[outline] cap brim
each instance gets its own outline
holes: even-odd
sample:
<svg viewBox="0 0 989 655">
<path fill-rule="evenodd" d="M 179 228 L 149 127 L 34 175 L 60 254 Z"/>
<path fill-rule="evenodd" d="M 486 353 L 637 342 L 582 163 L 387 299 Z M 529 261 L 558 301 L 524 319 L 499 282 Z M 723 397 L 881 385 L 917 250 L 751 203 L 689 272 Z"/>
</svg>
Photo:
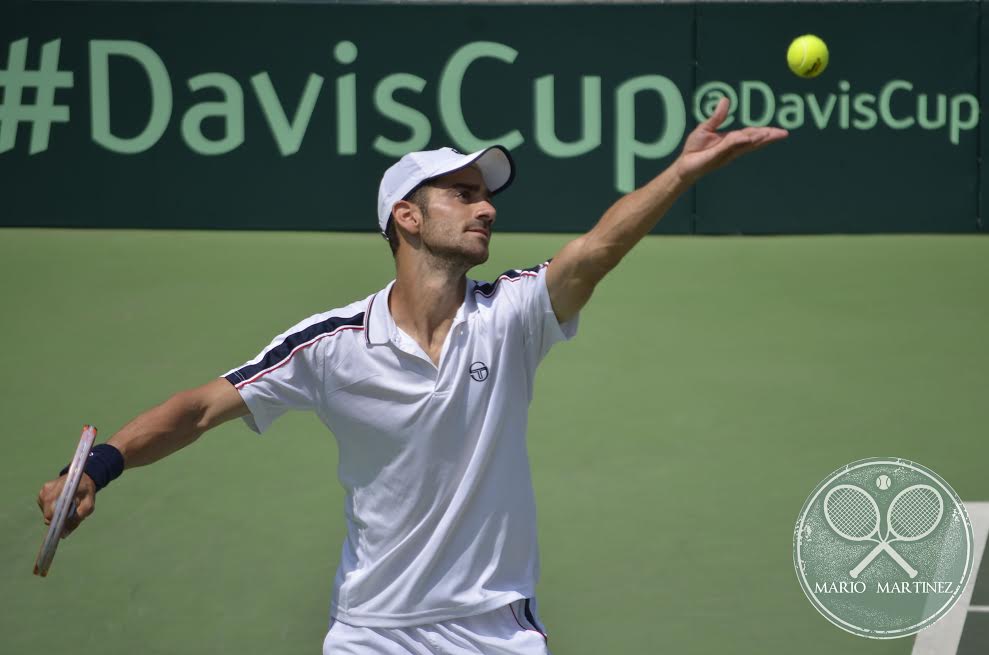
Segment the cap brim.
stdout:
<svg viewBox="0 0 989 655">
<path fill-rule="evenodd" d="M 495 195 L 510 186 L 515 177 L 515 168 L 514 163 L 508 150 L 502 146 L 496 145 L 471 155 L 472 160 L 468 164 L 477 164 L 490 194 Z"/>
<path fill-rule="evenodd" d="M 483 150 L 467 155 L 453 165 L 432 173 L 426 181 L 432 180 L 464 169 L 472 165 L 476 165 L 480 171 L 484 182 L 490 194 L 494 195 L 506 189 L 515 179 L 515 167 L 514 162 L 509 152 L 504 146 L 494 145 Z"/>
</svg>

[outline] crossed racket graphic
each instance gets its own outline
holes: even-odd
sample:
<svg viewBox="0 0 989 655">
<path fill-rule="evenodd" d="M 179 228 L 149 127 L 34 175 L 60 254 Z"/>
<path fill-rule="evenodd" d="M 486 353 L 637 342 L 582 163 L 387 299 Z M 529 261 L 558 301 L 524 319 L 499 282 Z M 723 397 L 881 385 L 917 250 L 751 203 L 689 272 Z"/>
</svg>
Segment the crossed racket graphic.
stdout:
<svg viewBox="0 0 989 655">
<path fill-rule="evenodd" d="M 918 573 L 890 544 L 894 542 L 916 542 L 931 534 L 941 521 L 944 511 L 943 497 L 932 487 L 924 484 L 911 485 L 897 494 L 888 507 L 886 517 L 886 534 L 882 539 L 878 538 L 881 520 L 879 507 L 872 495 L 860 487 L 844 483 L 831 489 L 824 498 L 824 512 L 826 521 L 833 531 L 846 540 L 857 542 L 868 541 L 876 543 L 876 547 L 849 572 L 854 580 L 883 550 L 913 579 Z"/>
</svg>

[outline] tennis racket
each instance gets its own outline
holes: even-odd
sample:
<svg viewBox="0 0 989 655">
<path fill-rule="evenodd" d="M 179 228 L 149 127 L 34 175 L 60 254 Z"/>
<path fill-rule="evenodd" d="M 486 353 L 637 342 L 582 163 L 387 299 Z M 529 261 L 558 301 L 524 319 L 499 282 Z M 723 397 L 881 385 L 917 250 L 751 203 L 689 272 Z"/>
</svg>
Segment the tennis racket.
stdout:
<svg viewBox="0 0 989 655">
<path fill-rule="evenodd" d="M 67 519 L 71 513 L 75 511 L 74 497 L 79 485 L 86 461 L 92 448 L 97 432 L 95 427 L 87 425 L 83 427 L 81 437 L 68 471 L 65 483 L 57 500 L 48 531 L 37 556 L 34 568 L 34 575 L 46 576 L 54 558 L 57 547 Z"/>
<path fill-rule="evenodd" d="M 824 502 L 824 512 L 826 521 L 833 531 L 846 540 L 857 542 L 870 541 L 878 544 L 875 551 L 885 550 L 912 578 L 917 572 L 894 550 L 882 540 L 878 539 L 881 517 L 879 508 L 873 496 L 859 486 L 845 484 L 835 486 L 826 494 Z M 861 571 L 852 571 L 852 577 L 856 578 Z"/>
<path fill-rule="evenodd" d="M 894 498 L 887 510 L 887 535 L 849 574 L 855 579 L 878 555 L 882 549 L 891 554 L 895 552 L 889 544 L 896 541 L 913 542 L 924 538 L 931 534 L 941 521 L 944 511 L 943 499 L 939 492 L 929 485 L 917 484 L 904 489 Z M 911 568 L 907 572 L 912 579 L 917 575 L 917 571 Z"/>
</svg>

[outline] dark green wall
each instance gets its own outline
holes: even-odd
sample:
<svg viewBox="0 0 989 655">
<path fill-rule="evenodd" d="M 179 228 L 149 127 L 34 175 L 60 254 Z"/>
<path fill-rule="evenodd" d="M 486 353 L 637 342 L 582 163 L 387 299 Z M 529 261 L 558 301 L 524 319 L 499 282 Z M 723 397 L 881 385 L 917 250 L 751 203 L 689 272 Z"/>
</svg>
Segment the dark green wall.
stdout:
<svg viewBox="0 0 989 655">
<path fill-rule="evenodd" d="M 676 205 L 656 231 L 675 233 L 979 232 L 980 193 L 989 179 L 978 158 L 988 145 L 978 120 L 977 99 L 989 86 L 982 57 L 988 27 L 977 2 L 587 6 L 409 6 L 18 2 L 0 7 L 0 70 L 8 70 L 0 117 L 0 225 L 361 230 L 374 228 L 377 181 L 399 152 L 410 147 L 452 145 L 466 151 L 507 134 L 520 171 L 514 187 L 498 200 L 500 230 L 585 231 L 622 192 L 651 178 L 671 162 L 685 133 L 719 87 L 742 99 L 732 127 L 767 119 L 791 125 L 792 138 L 709 177 Z M 58 69 L 73 72 L 72 85 L 54 91 L 54 104 L 69 108 L 69 121 L 52 123 L 47 146 L 26 121 L 13 130 L 12 55 L 26 37 L 26 70 L 40 67 L 42 45 L 59 39 Z M 821 35 L 831 46 L 831 65 L 817 80 L 801 80 L 786 70 L 785 51 L 790 39 L 807 31 Z M 131 140 L 144 131 L 152 112 L 148 67 L 160 58 L 158 111 L 163 119 L 161 135 L 138 147 Z M 128 55 L 107 57 L 108 103 L 100 110 L 99 51 L 124 47 L 139 50 L 144 66 Z M 308 83 L 314 102 L 307 124 L 304 111 L 294 139 L 284 127 L 276 139 L 270 123 L 292 121 Z M 553 75 L 555 111 L 537 97 L 537 80 Z M 472 51 L 480 55 L 466 70 L 457 100 L 454 64 Z M 195 151 L 234 134 L 242 122 L 243 138 L 210 155 Z M 125 145 L 108 146 L 94 122 L 109 114 L 110 133 Z M 588 85 L 590 135 L 583 128 L 581 84 Z M 916 118 L 922 97 L 927 99 L 931 124 L 922 128 Z M 224 99 L 227 118 L 201 117 Z M 889 121 L 880 116 L 883 88 L 889 92 Z M 205 74 L 207 87 L 192 91 L 189 80 Z M 356 44 L 356 60 L 349 59 L 342 41 Z M 590 136 L 584 148 L 551 143 L 577 141 Z M 28 89 L 20 104 L 35 103 L 36 93 Z M 475 139 L 457 124 L 458 110 Z M 163 95 L 171 95 L 171 112 L 164 112 Z"/>
</svg>

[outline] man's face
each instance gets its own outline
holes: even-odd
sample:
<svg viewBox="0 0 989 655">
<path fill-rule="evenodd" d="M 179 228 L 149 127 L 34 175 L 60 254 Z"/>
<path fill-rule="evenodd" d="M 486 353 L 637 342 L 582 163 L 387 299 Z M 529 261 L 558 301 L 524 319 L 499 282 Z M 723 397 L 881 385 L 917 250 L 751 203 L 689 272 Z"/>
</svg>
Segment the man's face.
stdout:
<svg viewBox="0 0 989 655">
<path fill-rule="evenodd" d="M 433 180 L 427 190 L 428 204 L 425 211 L 420 237 L 425 250 L 438 258 L 459 261 L 471 267 L 487 261 L 492 228 L 497 213 L 490 200 L 490 195 L 478 170 L 472 166 L 464 169 Z"/>
</svg>

